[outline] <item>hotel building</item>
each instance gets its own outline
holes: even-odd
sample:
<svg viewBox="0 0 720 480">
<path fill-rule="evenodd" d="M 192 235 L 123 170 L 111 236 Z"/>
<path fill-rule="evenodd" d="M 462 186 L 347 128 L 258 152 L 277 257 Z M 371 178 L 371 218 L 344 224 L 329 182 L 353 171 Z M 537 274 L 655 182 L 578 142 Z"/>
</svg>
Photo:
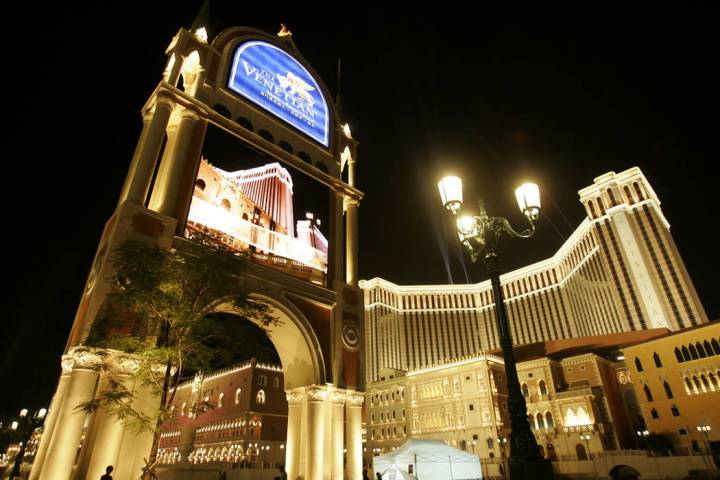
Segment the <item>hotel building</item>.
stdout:
<svg viewBox="0 0 720 480">
<path fill-rule="evenodd" d="M 179 463 L 184 454 L 192 464 L 209 463 L 223 465 L 229 468 L 245 467 L 264 468 L 278 467 L 283 463 L 287 424 L 288 407 L 284 390 L 282 369 L 278 366 L 264 364 L 251 360 L 240 365 L 206 375 L 197 375 L 193 380 L 180 385 L 171 406 L 171 419 L 164 424 L 158 455 L 161 464 L 170 465 Z"/>
<path fill-rule="evenodd" d="M 715 322 L 669 334 L 660 338 L 623 349 L 628 371 L 627 382 L 634 389 L 634 396 L 638 399 L 647 432 L 665 435 L 670 440 L 677 451 L 710 452 L 717 458 L 716 463 L 720 466 L 720 413 L 718 409 L 720 402 L 720 322 Z"/>
<path fill-rule="evenodd" d="M 512 335 L 515 343 L 520 344 L 660 328 L 676 330 L 706 323 L 707 318 L 670 233 L 670 226 L 660 209 L 660 201 L 639 168 L 632 168 L 620 173 L 610 172 L 595 178 L 593 185 L 579 190 L 579 198 L 588 215 L 553 257 L 501 276 Z M 400 286 L 379 278 L 360 282 L 365 298 L 366 377 L 369 383 L 380 381 L 382 370 L 419 371 L 441 364 L 499 349 L 492 289 L 489 281 L 468 285 Z"/>
<path fill-rule="evenodd" d="M 593 452 L 634 448 L 637 444 L 635 429 L 639 423 L 637 402 L 628 402 L 623 393 L 627 377 L 623 373 L 626 368 L 620 352 L 622 347 L 666 335 L 667 328 L 529 344 L 516 348 L 517 368 L 522 392 L 526 399 L 529 422 L 544 455 L 551 460 L 584 460 Z M 442 439 L 450 445 L 478 455 L 489 463 L 495 463 L 510 454 L 506 448 L 510 428 L 507 406 L 507 392 L 504 363 L 500 351 L 451 361 L 445 364 L 407 372 L 383 368 L 379 380 L 368 387 L 366 405 L 366 461 L 369 465 L 372 455 L 395 450 L 409 438 Z"/>
</svg>

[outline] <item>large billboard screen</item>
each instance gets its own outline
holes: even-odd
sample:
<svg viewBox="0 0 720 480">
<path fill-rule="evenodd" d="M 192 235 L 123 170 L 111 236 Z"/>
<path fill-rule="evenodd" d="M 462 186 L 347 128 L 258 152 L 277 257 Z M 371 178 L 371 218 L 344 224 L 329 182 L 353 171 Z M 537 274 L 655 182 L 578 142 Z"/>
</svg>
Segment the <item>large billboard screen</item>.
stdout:
<svg viewBox="0 0 720 480">
<path fill-rule="evenodd" d="M 229 250 L 247 253 L 253 261 L 321 285 L 325 285 L 328 265 L 328 225 L 330 192 L 328 188 L 301 172 L 253 149 L 214 126 L 209 126 L 198 172 L 187 222 L 187 235 L 203 234 L 212 238 Z"/>
<path fill-rule="evenodd" d="M 328 107 L 318 83 L 302 65 L 285 51 L 269 43 L 261 41 L 250 41 L 240 45 L 235 52 L 228 85 L 230 90 L 244 97 L 300 131 L 324 146 L 329 147 L 329 120 Z"/>
</svg>

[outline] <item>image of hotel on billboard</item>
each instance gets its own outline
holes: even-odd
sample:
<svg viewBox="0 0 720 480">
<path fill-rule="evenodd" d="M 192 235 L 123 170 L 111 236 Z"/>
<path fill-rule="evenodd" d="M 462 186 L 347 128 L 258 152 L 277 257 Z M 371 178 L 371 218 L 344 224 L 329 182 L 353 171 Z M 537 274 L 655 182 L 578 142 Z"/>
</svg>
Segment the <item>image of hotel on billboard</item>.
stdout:
<svg viewBox="0 0 720 480">
<path fill-rule="evenodd" d="M 677 454 L 720 450 L 720 415 L 708 409 L 697 415 L 697 394 L 703 394 L 705 404 L 720 402 L 720 351 L 711 347 L 720 343 L 720 324 L 709 322 L 674 242 L 656 194 L 640 170 L 635 167 L 619 173 L 610 172 L 595 179 L 594 184 L 578 192 L 588 216 L 553 257 L 501 276 L 522 391 L 528 405 L 528 418 L 544 457 L 557 461 L 580 461 L 600 452 L 616 452 L 644 447 L 638 433 L 668 435 Z M 366 464 L 375 456 L 395 450 L 409 438 L 443 439 L 452 446 L 479 455 L 488 466 L 484 474 L 501 476 L 499 464 L 509 455 L 507 439 L 510 432 L 504 365 L 496 327 L 495 308 L 490 280 L 472 285 L 399 285 L 377 278 L 360 283 L 365 295 L 366 401 L 365 446 Z M 658 414 L 662 424 L 650 414 L 643 376 L 625 360 L 624 348 L 650 351 L 658 338 L 681 335 L 702 336 L 709 347 L 689 359 L 701 373 L 670 379 L 677 372 L 664 371 L 675 397 L 660 386 L 652 385 L 655 402 L 661 397 L 671 403 Z M 677 357 L 669 346 L 661 361 L 670 370 Z M 695 424 L 713 425 L 707 444 Z M 676 475 L 687 474 L 687 468 L 681 466 Z M 642 363 L 653 362 L 651 351 Z M 685 406 L 688 394 L 696 396 Z M 700 456 L 698 470 L 704 470 Z"/>
<path fill-rule="evenodd" d="M 232 251 L 251 252 L 254 260 L 323 285 L 327 270 L 328 241 L 320 230 L 321 220 L 311 212 L 305 213 L 305 218 L 295 221 L 293 205 L 293 180 L 288 170 L 276 162 L 244 170 L 226 172 L 203 159 L 200 164 L 187 224 L 188 235 L 198 232 L 208 235 Z"/>
</svg>

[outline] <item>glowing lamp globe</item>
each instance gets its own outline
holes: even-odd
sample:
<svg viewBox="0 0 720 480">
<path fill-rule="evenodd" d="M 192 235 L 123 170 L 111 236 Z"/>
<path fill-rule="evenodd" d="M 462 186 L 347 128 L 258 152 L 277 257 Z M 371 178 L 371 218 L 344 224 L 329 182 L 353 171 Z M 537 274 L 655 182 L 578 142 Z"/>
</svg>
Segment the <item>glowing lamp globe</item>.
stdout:
<svg viewBox="0 0 720 480">
<path fill-rule="evenodd" d="M 462 182 L 460 178 L 456 176 L 446 176 L 438 184 L 438 186 L 443 206 L 449 210 L 454 214 L 456 214 L 462 205 Z"/>
<path fill-rule="evenodd" d="M 529 220 L 533 221 L 537 219 L 539 214 L 540 208 L 541 207 L 539 189 L 537 185 L 533 183 L 525 183 L 518 187 L 515 191 L 516 198 L 520 209 L 528 218 Z"/>
<path fill-rule="evenodd" d="M 459 217 L 456 222 L 458 231 L 464 235 L 464 236 L 468 236 L 473 234 L 476 227 L 475 222 L 473 217 L 469 215 L 464 215 Z"/>
</svg>

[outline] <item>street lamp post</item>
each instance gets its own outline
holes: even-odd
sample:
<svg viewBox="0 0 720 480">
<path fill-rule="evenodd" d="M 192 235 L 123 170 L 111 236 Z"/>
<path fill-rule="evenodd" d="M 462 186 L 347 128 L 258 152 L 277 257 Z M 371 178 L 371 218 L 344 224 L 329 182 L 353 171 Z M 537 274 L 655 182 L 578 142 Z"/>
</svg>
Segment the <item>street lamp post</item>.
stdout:
<svg viewBox="0 0 720 480">
<path fill-rule="evenodd" d="M 22 478 L 21 465 L 24 459 L 25 453 L 28 446 L 36 429 L 41 426 L 48 409 L 42 408 L 30 415 L 28 409 L 21 409 L 19 416 L 20 421 L 13 421 L 10 426 L 10 430 L 14 432 L 20 431 L 20 436 L 24 439 L 20 442 L 20 448 L 15 457 L 13 467 L 9 479 Z"/>
<path fill-rule="evenodd" d="M 712 472 L 713 468 L 713 458 L 710 446 L 709 435 L 710 430 L 711 432 L 711 425 L 706 425 L 701 425 L 696 427 L 698 431 L 702 433 L 705 441 L 705 454 L 708 458 L 707 462 L 708 466 L 708 470 L 710 473 L 711 478 L 713 474 Z"/>
<path fill-rule="evenodd" d="M 649 430 L 644 429 L 646 430 L 640 430 L 636 431 L 636 433 L 640 440 L 640 445 L 643 447 L 647 447 L 647 443 L 646 439 L 650 434 Z"/>
<path fill-rule="evenodd" d="M 542 457 L 528 421 L 526 403 L 521 391 L 512 346 L 512 341 L 500 281 L 499 257 L 496 248 L 499 239 L 502 234 L 518 238 L 528 238 L 533 235 L 540 208 L 539 190 L 536 184 L 528 183 L 524 184 L 516 190 L 516 197 L 521 210 L 529 221 L 529 228 L 521 232 L 514 231 L 507 219 L 500 217 L 490 217 L 485 210 L 483 200 L 479 201 L 478 215 L 460 214 L 463 202 L 462 197 L 462 180 L 458 177 L 451 176 L 443 178 L 438 184 L 443 205 L 455 215 L 458 236 L 473 262 L 482 258 L 490 276 L 495 302 L 497 323 L 506 371 L 508 394 L 508 406 L 511 426 L 510 447 L 510 476 L 512 480 L 531 478 L 540 480 L 553 478 L 551 463 Z"/>
</svg>

